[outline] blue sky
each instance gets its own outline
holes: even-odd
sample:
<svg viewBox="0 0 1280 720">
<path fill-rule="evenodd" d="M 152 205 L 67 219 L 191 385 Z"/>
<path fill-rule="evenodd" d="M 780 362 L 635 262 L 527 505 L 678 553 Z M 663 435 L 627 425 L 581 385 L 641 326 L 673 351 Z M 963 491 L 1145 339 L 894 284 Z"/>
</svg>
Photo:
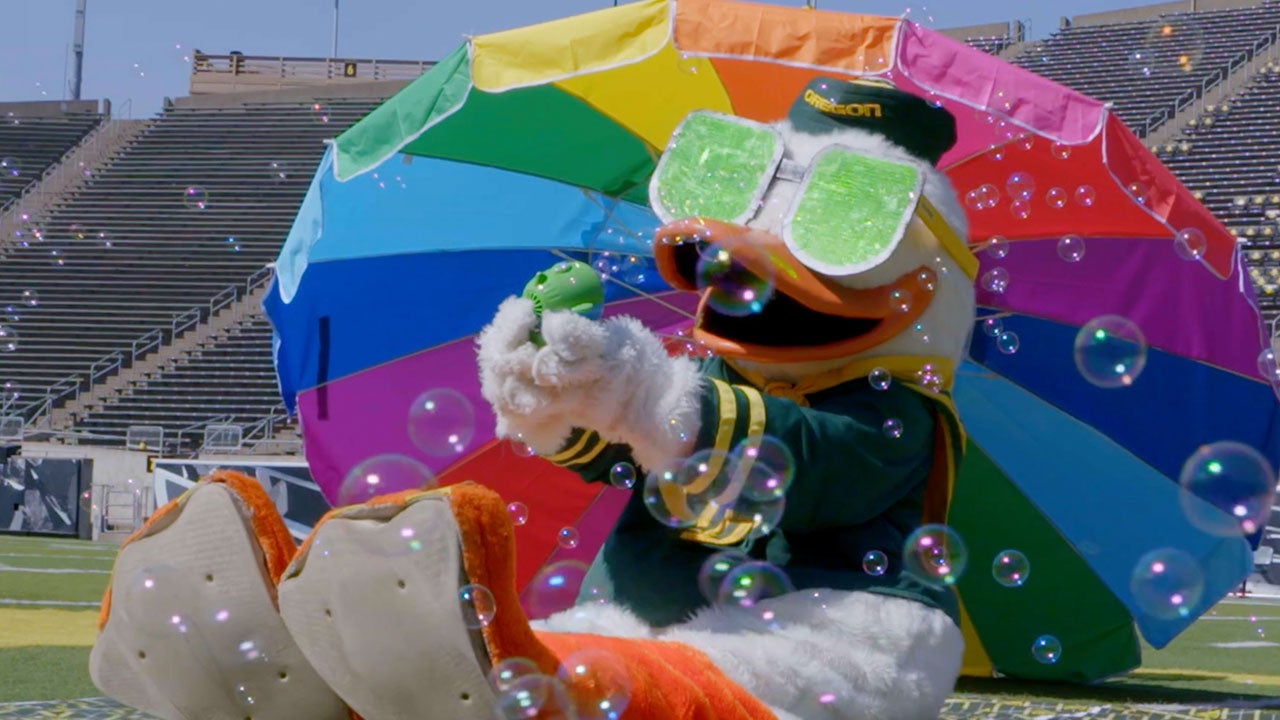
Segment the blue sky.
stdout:
<svg viewBox="0 0 1280 720">
<path fill-rule="evenodd" d="M 333 0 L 88 0 L 83 98 L 111 98 L 120 116 L 128 99 L 135 118 L 158 112 L 163 98 L 186 95 L 189 52 L 194 47 L 215 55 L 237 49 L 249 55 L 328 56 L 331 44 Z M 453 49 L 468 35 L 516 27 L 605 7 L 610 0 L 341 0 L 340 56 L 385 59 L 437 59 Z M 73 25 L 75 0 L 0 0 L 0 36 L 6 61 L 0 65 L 0 101 L 63 99 Z M 907 4 L 902 0 L 818 0 L 821 9 L 896 15 L 910 8 L 912 18 L 941 28 L 1018 18 L 1032 20 L 1033 38 L 1051 34 L 1063 13 L 1074 15 L 1144 4 L 1139 0 L 1076 0 L 1063 4 L 1032 0 L 948 0 Z"/>
</svg>

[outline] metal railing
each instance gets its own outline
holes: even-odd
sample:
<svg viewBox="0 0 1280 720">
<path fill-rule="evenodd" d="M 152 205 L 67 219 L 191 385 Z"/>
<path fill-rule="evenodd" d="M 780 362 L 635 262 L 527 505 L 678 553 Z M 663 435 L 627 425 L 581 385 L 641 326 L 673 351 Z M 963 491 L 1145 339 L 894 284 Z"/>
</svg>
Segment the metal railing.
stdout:
<svg viewBox="0 0 1280 720">
<path fill-rule="evenodd" d="M 191 66 L 193 76 L 209 74 L 240 76 L 261 76 L 286 79 L 315 80 L 350 79 L 363 81 L 414 80 L 436 64 L 432 61 L 384 60 L 349 58 L 332 59 L 273 56 L 252 56 L 240 54 L 212 55 L 195 53 Z"/>
<path fill-rule="evenodd" d="M 128 351 L 114 351 L 93 362 L 87 372 L 74 374 L 49 386 L 43 395 L 17 407 L 16 414 L 21 415 L 29 426 L 37 427 L 41 421 L 50 426 L 52 412 L 58 407 L 79 400 L 83 392 L 107 377 L 136 362 L 143 357 L 175 339 L 185 332 L 210 319 L 220 311 L 270 283 L 274 276 L 274 266 L 266 265 L 253 273 L 244 282 L 229 286 L 217 294 L 206 303 L 174 315 L 167 326 L 151 329 L 130 343 Z"/>
<path fill-rule="evenodd" d="M 1222 83 L 1230 83 L 1230 79 L 1236 71 L 1243 67 L 1264 51 L 1274 47 L 1280 35 L 1280 26 L 1276 26 L 1258 39 L 1247 49 L 1240 51 L 1206 77 L 1202 79 L 1198 87 L 1190 88 L 1182 93 L 1168 106 L 1154 112 L 1142 121 L 1134 130 L 1140 137 L 1145 138 L 1166 123 L 1207 95 L 1209 91 Z M 1226 91 L 1230 92 L 1229 84 Z"/>
</svg>

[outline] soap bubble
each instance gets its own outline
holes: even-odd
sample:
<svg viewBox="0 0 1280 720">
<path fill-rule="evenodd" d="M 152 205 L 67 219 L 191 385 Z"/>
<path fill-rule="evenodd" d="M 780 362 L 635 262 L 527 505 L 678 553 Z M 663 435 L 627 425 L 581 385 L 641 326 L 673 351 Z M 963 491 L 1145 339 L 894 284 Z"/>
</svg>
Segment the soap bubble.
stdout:
<svg viewBox="0 0 1280 720">
<path fill-rule="evenodd" d="M 1045 197 L 1047 204 L 1056 209 L 1061 209 L 1065 207 L 1068 201 L 1067 191 L 1059 187 L 1053 187 L 1047 192 Z"/>
<path fill-rule="evenodd" d="M 1280 363 L 1278 363 L 1276 353 L 1273 348 L 1266 348 L 1259 354 L 1258 361 L 1258 372 L 1263 379 L 1280 389 Z"/>
<path fill-rule="evenodd" d="M 890 387 L 892 380 L 892 375 L 886 368 L 878 367 L 872 370 L 868 376 L 868 381 L 872 388 L 876 390 L 886 390 Z"/>
<path fill-rule="evenodd" d="M 1190 522 L 1201 530 L 1220 537 L 1252 535 L 1267 525 L 1276 494 L 1277 479 L 1276 472 L 1266 458 L 1253 447 L 1234 441 L 1219 441 L 1199 447 L 1183 465 L 1179 479 L 1182 508 Z"/>
<path fill-rule="evenodd" d="M 322 124 L 328 124 L 330 121 L 330 111 L 328 107 L 321 103 L 312 103 L 310 115 L 315 123 Z"/>
<path fill-rule="evenodd" d="M 1143 334 L 1136 324 L 1124 317 L 1113 315 L 1105 315 L 1093 319 L 1082 327 L 1075 338 L 1073 351 L 1076 366 L 1085 380 L 1100 388 L 1117 388 L 1130 386 L 1141 373 L 1146 364 L 1147 346 Z"/>
<path fill-rule="evenodd" d="M 562 720 L 575 717 L 572 700 L 562 682 L 557 678 L 541 674 L 517 677 L 505 691 L 501 692 L 498 697 L 498 717 L 504 720 L 531 720 L 537 718 L 544 718 L 548 720 Z"/>
<path fill-rule="evenodd" d="M 872 550 L 865 553 L 862 562 L 862 569 L 867 575 L 876 576 L 882 576 L 887 572 L 888 566 L 888 558 L 884 552 L 877 550 Z"/>
<path fill-rule="evenodd" d="M 1036 186 L 1035 182 L 1030 174 L 1023 172 L 1015 172 L 1009 176 L 1006 182 L 1006 190 L 1010 197 L 1016 200 L 1027 201 L 1033 196 Z"/>
<path fill-rule="evenodd" d="M 526 524 L 529 518 L 529 509 L 523 502 L 512 502 L 507 505 L 507 511 L 513 525 L 520 526 Z"/>
<path fill-rule="evenodd" d="M 488 626 L 496 615 L 496 601 L 490 590 L 482 585 L 474 584 L 463 585 L 459 590 L 460 606 L 464 622 L 468 628 L 477 629 Z"/>
<path fill-rule="evenodd" d="M 569 690 L 575 701 L 578 720 L 616 720 L 623 716 L 631 698 L 632 684 L 625 665 L 613 654 L 600 649 L 588 648 L 571 653 L 563 659 L 557 675 L 560 680 Z"/>
<path fill-rule="evenodd" d="M 1002 259 L 1007 256 L 1009 249 L 1008 241 L 1004 237 L 996 235 L 989 238 L 984 248 L 985 254 L 994 259 Z"/>
<path fill-rule="evenodd" d="M 188 209 L 199 210 L 204 210 L 208 206 L 209 198 L 209 194 L 203 187 L 197 186 L 189 186 L 184 190 L 183 197 L 183 203 Z"/>
<path fill-rule="evenodd" d="M 541 569 L 535 576 L 529 587 L 526 601 L 529 619 L 542 619 L 575 605 L 588 570 L 584 563 L 574 560 L 564 560 L 552 563 Z"/>
<path fill-rule="evenodd" d="M 882 432 L 885 437 L 892 439 L 897 439 L 902 437 L 904 430 L 903 422 L 897 418 L 888 418 L 882 424 Z"/>
<path fill-rule="evenodd" d="M 1133 571 L 1130 582 L 1130 589 L 1140 610 L 1153 617 L 1167 620 L 1189 617 L 1194 613 L 1203 595 L 1204 579 L 1202 570 L 1189 554 L 1176 548 L 1160 548 L 1147 553 L 1140 558 Z"/>
<path fill-rule="evenodd" d="M 1032 645 L 1032 655 L 1039 662 L 1043 664 L 1055 664 L 1061 656 L 1062 652 L 1062 646 L 1060 641 L 1054 635 L 1043 635 L 1035 639 Z"/>
<path fill-rule="evenodd" d="M 1028 219 L 1031 215 L 1031 206 L 1030 202 L 1023 200 L 1016 200 L 1010 204 L 1010 213 L 1015 219 L 1024 220 Z"/>
<path fill-rule="evenodd" d="M 12 157 L 4 157 L 0 159 L 0 176 L 9 177 L 17 177 L 21 175 L 21 166 L 20 161 Z"/>
<path fill-rule="evenodd" d="M 19 346 L 19 334 L 16 328 L 6 325 L 0 325 L 0 353 L 11 353 L 17 350 Z"/>
<path fill-rule="evenodd" d="M 356 465 L 345 477 L 338 494 L 338 506 L 361 504 L 381 495 L 409 490 L 425 490 L 435 486 L 435 477 L 431 470 L 421 463 L 407 456 L 396 454 L 381 454 L 370 458 Z"/>
<path fill-rule="evenodd" d="M 630 489 L 635 486 L 637 473 L 636 469 L 631 463 L 625 462 L 620 462 L 612 466 L 610 473 L 610 484 L 621 489 Z"/>
<path fill-rule="evenodd" d="M 529 458 L 537 456 L 537 452 L 529 445 L 524 441 L 522 436 L 518 434 L 510 439 L 510 445 L 513 452 L 516 456 Z"/>
<path fill-rule="evenodd" d="M 896 311 L 902 313 L 906 313 L 910 311 L 911 307 L 911 296 L 908 291 L 901 289 L 895 289 L 890 294 L 890 307 Z"/>
<path fill-rule="evenodd" d="M 133 631 L 147 638 L 162 639 L 188 635 L 196 631 L 193 614 L 198 611 L 200 603 L 193 589 L 194 577 L 171 565 L 157 564 L 140 569 L 128 581 L 121 594 L 116 599 L 116 605 Z"/>
<path fill-rule="evenodd" d="M 687 510 L 687 502 L 685 492 L 677 480 L 679 476 L 675 470 L 650 472 L 646 477 L 642 496 L 645 506 L 656 520 L 667 527 L 680 528 L 692 526 L 694 517 Z"/>
<path fill-rule="evenodd" d="M 993 560 L 992 569 L 993 576 L 1000 585 L 1011 588 L 1020 587 L 1025 583 L 1029 575 L 1030 569 L 1029 559 L 1021 552 L 1013 549 L 1007 549 L 997 554 Z"/>
<path fill-rule="evenodd" d="M 1002 294 L 1007 290 L 1010 280 L 1008 271 L 1002 267 L 995 267 L 983 274 L 981 280 L 982 287 L 987 291 L 998 294 Z"/>
<path fill-rule="evenodd" d="M 557 534 L 557 542 L 560 547 L 567 549 L 573 549 L 577 547 L 580 541 L 580 537 L 578 532 L 575 528 L 569 527 L 562 527 Z"/>
<path fill-rule="evenodd" d="M 1056 159 L 1065 160 L 1070 157 L 1072 150 L 1071 146 L 1060 142 L 1054 142 L 1051 147 L 1051 153 Z"/>
<path fill-rule="evenodd" d="M 750 558 L 740 550 L 730 549 L 717 552 L 711 555 L 704 560 L 699 570 L 698 581 L 699 588 L 704 598 L 713 603 L 718 601 L 720 589 L 725 579 L 734 569 L 743 564 L 751 562 Z"/>
<path fill-rule="evenodd" d="M 718 313 L 731 316 L 746 316 L 761 312 L 768 301 L 772 298 L 774 290 L 774 278 L 760 276 L 734 260 L 728 249 L 714 245 L 710 245 L 701 252 L 696 268 L 697 286 L 700 291 L 707 291 L 707 303 Z"/>
<path fill-rule="evenodd" d="M 28 307 L 36 308 L 39 304 L 39 295 L 37 291 L 33 289 L 26 289 L 21 292 L 20 297 L 21 302 Z"/>
<path fill-rule="evenodd" d="M 786 445 L 772 436 L 750 436 L 740 443 L 732 455 L 737 467 L 748 467 L 743 482 L 742 496 L 750 502 L 767 503 L 783 498 L 795 477 L 795 463 L 794 456 Z"/>
<path fill-rule="evenodd" d="M 1096 199 L 1096 191 L 1092 186 L 1087 184 L 1078 186 L 1075 191 L 1073 196 L 1076 203 L 1083 207 L 1091 207 L 1094 203 Z"/>
<path fill-rule="evenodd" d="M 999 317 L 987 317 L 982 319 L 981 324 L 983 332 L 987 337 L 998 337 L 1003 331 L 1003 320 Z"/>
<path fill-rule="evenodd" d="M 1150 189 L 1142 182 L 1135 181 L 1127 184 L 1125 189 L 1127 193 L 1134 202 L 1141 205 L 1145 205 L 1150 200 Z"/>
<path fill-rule="evenodd" d="M 1000 353 L 1008 355 L 1016 353 L 1020 347 L 1020 341 L 1019 337 L 1014 331 L 1001 331 L 996 337 L 996 346 Z"/>
<path fill-rule="evenodd" d="M 796 591 L 785 571 L 767 562 L 751 561 L 739 565 L 730 570 L 723 581 L 719 590 L 718 602 L 745 608 L 753 607 L 758 602 Z"/>
<path fill-rule="evenodd" d="M 957 532 L 948 526 L 939 524 L 927 524 L 913 531 L 904 542 L 904 569 L 913 576 L 925 583 L 938 586 L 955 584 L 967 564 L 967 548 Z"/>
<path fill-rule="evenodd" d="M 523 657 L 510 657 L 499 662 L 491 667 L 488 674 L 490 684 L 497 693 L 501 694 L 510 690 L 520 678 L 535 675 L 541 674 L 540 668 L 531 660 Z"/>
<path fill-rule="evenodd" d="M 1185 260 L 1198 260 L 1202 258 L 1207 250 L 1208 242 L 1204 233 L 1197 228 L 1184 228 L 1176 233 L 1174 237 L 1174 249 L 1178 256 Z"/>
<path fill-rule="evenodd" d="M 469 400 L 459 392 L 450 388 L 436 388 L 425 392 L 418 396 L 410 407 L 408 418 L 408 434 L 414 445 L 428 455 L 438 457 L 450 457 L 463 453 L 473 437 L 476 423 L 474 408 Z"/>
<path fill-rule="evenodd" d="M 1084 257 L 1085 251 L 1085 242 L 1079 235 L 1069 234 L 1064 236 L 1058 241 L 1057 248 L 1057 254 L 1064 261 L 1073 263 L 1078 262 Z"/>
</svg>

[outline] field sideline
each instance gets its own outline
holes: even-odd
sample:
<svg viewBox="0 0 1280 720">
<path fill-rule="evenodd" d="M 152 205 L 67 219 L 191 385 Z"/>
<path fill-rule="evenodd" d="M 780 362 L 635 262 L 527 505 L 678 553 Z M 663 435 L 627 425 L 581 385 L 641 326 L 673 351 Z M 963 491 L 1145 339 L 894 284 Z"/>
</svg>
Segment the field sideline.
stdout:
<svg viewBox="0 0 1280 720">
<path fill-rule="evenodd" d="M 962 680 L 944 718 L 1087 717 L 1280 718 L 1280 602 L 1230 599 L 1218 605 L 1163 651 L 1144 648 L 1144 667 L 1124 677 L 1091 687 L 1061 686 L 1005 680 Z M 81 541 L 0 535 L 0 679 L 0 704 L 94 698 L 101 695 L 88 678 L 87 657 L 96 632 L 97 607 L 109 577 L 115 548 Z M 0 706 L 0 720 L 10 717 L 100 717 L 96 711 L 62 708 L 57 715 L 33 714 L 31 705 Z M 1201 707 L 1186 714 L 1163 714 L 1152 706 L 1193 705 Z M 1213 711 L 1209 707 L 1236 709 Z M 1099 712 L 1111 706 L 1113 713 Z M 98 707 L 91 702 L 79 707 Z M 1024 715 L 1009 710 L 1025 709 Z"/>
</svg>

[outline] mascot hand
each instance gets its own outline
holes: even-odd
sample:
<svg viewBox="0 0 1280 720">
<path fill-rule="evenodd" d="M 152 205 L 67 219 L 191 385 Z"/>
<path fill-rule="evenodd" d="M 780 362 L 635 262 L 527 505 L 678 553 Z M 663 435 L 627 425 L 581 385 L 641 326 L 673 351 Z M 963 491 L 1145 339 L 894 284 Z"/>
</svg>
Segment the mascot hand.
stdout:
<svg viewBox="0 0 1280 720">
<path fill-rule="evenodd" d="M 539 348 L 529 338 L 538 325 L 530 300 L 512 297 L 501 304 L 493 320 L 477 337 L 478 359 L 482 393 L 497 415 L 497 436 L 520 439 L 541 455 L 556 452 L 575 426 L 566 419 L 572 410 L 581 405 L 581 389 L 546 383 L 547 379 L 564 375 L 574 363 L 572 350 L 562 350 L 567 356 L 563 361 L 546 347 Z M 540 381 L 535 376 L 535 368 L 539 368 Z"/>
<path fill-rule="evenodd" d="M 543 314 L 541 332 L 546 345 L 537 351 L 533 363 L 533 379 L 539 386 L 562 388 L 581 388 L 597 382 L 604 376 L 609 333 L 604 323 L 594 321 L 572 312 L 558 311 Z"/>
</svg>

